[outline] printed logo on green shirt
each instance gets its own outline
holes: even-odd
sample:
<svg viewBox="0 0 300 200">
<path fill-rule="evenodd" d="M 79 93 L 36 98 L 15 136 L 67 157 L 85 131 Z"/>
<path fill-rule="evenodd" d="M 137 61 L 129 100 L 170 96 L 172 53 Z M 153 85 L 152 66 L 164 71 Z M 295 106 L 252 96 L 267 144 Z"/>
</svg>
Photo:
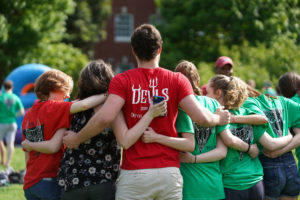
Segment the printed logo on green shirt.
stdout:
<svg viewBox="0 0 300 200">
<path fill-rule="evenodd" d="M 239 138 L 245 142 L 248 143 L 252 141 L 253 139 L 253 127 L 251 126 L 244 126 L 242 127 L 230 129 L 231 133 L 235 136 Z M 242 160 L 243 156 L 243 152 L 240 152 L 239 150 L 240 160 Z"/>
</svg>

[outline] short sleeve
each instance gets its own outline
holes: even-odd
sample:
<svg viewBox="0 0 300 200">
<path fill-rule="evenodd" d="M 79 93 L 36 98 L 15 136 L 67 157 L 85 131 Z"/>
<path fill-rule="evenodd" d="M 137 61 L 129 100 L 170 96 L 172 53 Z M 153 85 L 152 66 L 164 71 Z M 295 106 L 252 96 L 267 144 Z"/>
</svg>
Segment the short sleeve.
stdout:
<svg viewBox="0 0 300 200">
<path fill-rule="evenodd" d="M 182 74 L 181 73 L 177 73 L 178 75 L 178 102 L 179 102 L 184 98 L 189 95 L 193 95 L 194 93 L 191 85 L 188 79 Z"/>
<path fill-rule="evenodd" d="M 124 76 L 124 74 L 119 74 L 113 78 L 110 83 L 109 86 L 108 94 L 115 94 L 119 96 L 124 99 L 126 99 L 126 84 Z"/>
<path fill-rule="evenodd" d="M 260 114 L 265 116 L 264 112 L 260 109 L 259 104 L 255 98 L 250 97 L 244 102 L 243 107 L 249 109 L 247 110 L 251 110 L 252 114 Z"/>
<path fill-rule="evenodd" d="M 254 142 L 254 143 L 258 143 L 259 140 L 266 131 L 267 126 L 261 125 L 256 125 L 254 126 L 253 126 Z"/>
<path fill-rule="evenodd" d="M 283 98 L 286 103 L 287 107 L 288 120 L 287 118 L 288 126 L 289 128 L 300 127 L 300 104 L 297 103 L 289 99 L 285 98 Z"/>
<path fill-rule="evenodd" d="M 193 123 L 190 117 L 181 109 L 179 109 L 177 118 L 176 123 L 176 128 L 178 133 L 194 133 Z"/>
</svg>

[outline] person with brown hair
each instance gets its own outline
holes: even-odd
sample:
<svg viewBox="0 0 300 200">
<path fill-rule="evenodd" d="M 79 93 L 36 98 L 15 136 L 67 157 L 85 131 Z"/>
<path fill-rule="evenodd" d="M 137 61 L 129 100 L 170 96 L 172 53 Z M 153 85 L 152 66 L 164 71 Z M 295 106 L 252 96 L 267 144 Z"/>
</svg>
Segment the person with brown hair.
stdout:
<svg viewBox="0 0 300 200">
<path fill-rule="evenodd" d="M 13 93 L 13 82 L 7 79 L 4 83 L 4 93 L 0 95 L 0 144 L 1 160 L 1 164 L 5 165 L 6 167 L 10 167 L 10 163 L 13 155 L 14 150 L 14 146 L 15 136 L 17 131 L 17 127 L 16 118 L 18 116 L 24 115 L 25 111 L 22 103 L 20 99 L 17 95 Z M 3 142 L 3 139 L 5 139 L 7 148 L 7 157 L 5 160 L 5 146 Z"/>
<path fill-rule="evenodd" d="M 153 96 L 163 96 L 167 105 L 167 114 L 163 117 L 157 117 L 151 122 L 150 127 L 155 131 L 166 136 L 177 137 L 177 132 L 175 126 L 176 117 L 178 112 L 178 105 L 191 116 L 193 120 L 200 124 L 208 126 L 213 126 L 219 124 L 227 124 L 230 119 L 228 111 L 221 111 L 217 114 L 213 114 L 198 103 L 193 94 L 192 88 L 188 80 L 181 74 L 172 72 L 158 66 L 162 49 L 162 39 L 158 30 L 153 26 L 149 24 L 144 24 L 136 28 L 131 38 L 131 44 L 132 52 L 137 61 L 138 67 L 127 71 L 114 77 L 111 82 L 109 88 L 109 95 L 103 107 L 91 118 L 86 126 L 77 133 L 68 131 L 64 139 L 66 146 L 71 148 L 75 148 L 81 143 L 95 135 L 100 131 L 107 127 L 117 116 L 121 109 L 122 109 L 129 129 L 140 121 L 147 111 L 152 100 Z M 118 141 L 124 149 L 119 179 L 117 185 L 116 199 L 182 199 L 182 177 L 179 170 L 179 153 L 176 149 L 163 145 L 155 143 L 144 143 L 141 138 L 142 134 L 137 134 L 129 136 L 118 134 L 116 130 L 115 134 Z M 186 136 L 192 140 L 194 135 L 190 134 Z"/>
<path fill-rule="evenodd" d="M 251 97 L 244 104 L 245 107 L 254 107 L 268 118 L 268 126 L 266 132 L 273 138 L 281 138 L 289 134 L 289 129 L 292 129 L 297 135 L 300 129 L 300 105 L 291 100 L 281 96 L 273 96 L 261 94 L 260 92 L 256 91 L 249 87 L 248 90 Z M 275 158 L 274 158 L 266 153 L 259 156 L 264 169 L 264 184 L 266 195 L 266 199 L 272 199 L 276 198 L 283 199 L 296 200 L 299 194 L 300 188 L 300 177 L 298 173 L 297 166 L 293 155 L 291 151 L 289 151 Z"/>
<path fill-rule="evenodd" d="M 280 77 L 278 81 L 278 87 L 283 96 L 292 100 L 300 104 L 300 77 L 297 73 L 293 72 L 287 72 Z M 296 148 L 295 152 L 296 156 L 298 159 L 298 171 L 300 175 L 300 167 L 299 169 L 300 163 L 300 132 L 299 128 L 298 128 L 293 131 L 294 135 L 293 139 L 288 145 L 283 148 L 276 151 L 266 152 L 265 153 L 268 157 L 273 158 L 279 157 L 280 156 Z"/>
<path fill-rule="evenodd" d="M 257 156 L 258 150 L 256 143 L 260 143 L 265 149 L 274 150 L 281 148 L 290 142 L 292 138 L 291 135 L 280 138 L 272 138 L 265 132 L 267 126 L 263 125 L 259 126 L 244 123 L 230 122 L 230 132 L 226 134 L 221 131 L 220 135 L 225 145 L 229 147 L 227 155 L 225 159 L 221 160 L 221 169 L 225 191 L 225 195 L 227 200 L 248 199 L 259 199 L 264 200 L 263 169 Z M 241 115 L 243 116 L 247 115 L 256 114 L 257 112 L 250 107 L 247 109 L 242 106 L 248 98 L 247 84 L 240 79 L 234 76 L 230 77 L 223 75 L 215 75 L 209 82 L 207 88 L 207 96 L 214 98 L 223 106 L 236 116 Z M 247 154 L 255 148 L 257 152 L 255 156 Z"/>
<path fill-rule="evenodd" d="M 63 154 L 64 148 L 62 145 L 62 138 L 64 131 L 57 131 L 60 129 L 69 127 L 71 120 L 71 114 L 86 110 L 99 104 L 105 100 L 105 95 L 96 95 L 77 102 L 64 102 L 65 99 L 68 98 L 73 88 L 73 81 L 71 77 L 61 71 L 55 69 L 51 69 L 43 73 L 36 81 L 35 86 L 35 90 L 38 100 L 26 113 L 22 124 L 23 136 L 23 140 L 28 140 L 34 143 L 49 140 L 54 136 L 60 138 L 57 151 L 49 152 L 44 152 L 45 148 L 39 148 L 30 152 L 25 149 L 26 173 L 24 179 L 24 185 L 23 187 L 26 199 L 30 200 L 35 199 L 60 199 L 61 190 L 56 180 L 59 164 Z"/>
</svg>

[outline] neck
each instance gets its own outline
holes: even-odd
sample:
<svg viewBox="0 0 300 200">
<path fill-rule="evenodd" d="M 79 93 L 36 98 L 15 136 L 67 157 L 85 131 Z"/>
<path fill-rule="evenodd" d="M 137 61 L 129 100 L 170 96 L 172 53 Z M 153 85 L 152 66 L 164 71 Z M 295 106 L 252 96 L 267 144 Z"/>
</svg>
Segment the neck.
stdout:
<svg viewBox="0 0 300 200">
<path fill-rule="evenodd" d="M 144 68 L 153 69 L 159 67 L 159 55 L 157 55 L 154 59 L 147 61 L 142 61 L 137 59 L 138 68 Z"/>
<path fill-rule="evenodd" d="M 64 94 L 61 92 L 51 92 L 50 91 L 48 100 L 61 101 L 65 100 L 64 99 Z"/>
<path fill-rule="evenodd" d="M 8 90 L 5 90 L 6 93 L 12 93 L 12 89 Z"/>
</svg>

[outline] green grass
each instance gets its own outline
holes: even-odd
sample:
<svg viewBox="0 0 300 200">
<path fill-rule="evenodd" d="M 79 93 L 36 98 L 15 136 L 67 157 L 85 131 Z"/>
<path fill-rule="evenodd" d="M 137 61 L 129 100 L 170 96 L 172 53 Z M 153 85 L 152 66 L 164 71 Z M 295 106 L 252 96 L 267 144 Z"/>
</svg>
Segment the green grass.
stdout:
<svg viewBox="0 0 300 200">
<path fill-rule="evenodd" d="M 25 200 L 23 189 L 23 185 L 21 184 L 11 184 L 10 186 L 6 187 L 0 187 L 0 199 L 3 200 Z M 25 168 L 24 154 L 21 148 L 20 147 L 16 147 L 15 150 L 12 160 L 11 165 L 14 169 L 15 171 L 24 170 Z M 5 168 L 4 166 L 0 166 L 0 171 L 4 170 Z"/>
<path fill-rule="evenodd" d="M 10 186 L 6 187 L 0 187 L 0 200 L 25 200 L 23 189 L 22 190 L 23 185 L 19 184 L 11 184 Z M 20 147 L 16 147 L 15 150 L 12 160 L 11 165 L 16 171 L 23 170 L 25 169 L 24 153 Z M 0 166 L 0 171 L 4 170 L 5 168 L 2 166 Z M 300 200 L 300 197 L 297 199 Z"/>
</svg>

